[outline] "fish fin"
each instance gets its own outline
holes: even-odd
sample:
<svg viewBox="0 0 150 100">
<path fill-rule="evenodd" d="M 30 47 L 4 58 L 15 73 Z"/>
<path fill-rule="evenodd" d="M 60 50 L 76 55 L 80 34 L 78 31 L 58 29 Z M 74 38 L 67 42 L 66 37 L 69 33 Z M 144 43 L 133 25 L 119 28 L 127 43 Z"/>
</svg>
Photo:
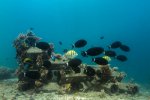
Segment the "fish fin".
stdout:
<svg viewBox="0 0 150 100">
<path fill-rule="evenodd" d="M 81 51 L 81 55 L 84 57 L 87 57 L 87 53 L 85 51 Z"/>
<path fill-rule="evenodd" d="M 74 43 L 73 45 L 72 43 L 72 49 L 76 48 L 75 47 Z"/>
<path fill-rule="evenodd" d="M 96 61 L 95 60 L 95 58 L 92 58 L 92 62 Z"/>
<path fill-rule="evenodd" d="M 109 48 L 107 49 L 111 49 L 111 46 L 110 45 L 106 46 Z"/>
</svg>

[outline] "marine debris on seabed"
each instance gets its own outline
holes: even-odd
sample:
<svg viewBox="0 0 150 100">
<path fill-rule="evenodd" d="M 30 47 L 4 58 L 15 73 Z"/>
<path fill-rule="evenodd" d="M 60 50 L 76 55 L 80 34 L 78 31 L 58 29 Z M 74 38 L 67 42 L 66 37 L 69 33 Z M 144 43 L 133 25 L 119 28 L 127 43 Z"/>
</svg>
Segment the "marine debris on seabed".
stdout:
<svg viewBox="0 0 150 100">
<path fill-rule="evenodd" d="M 16 50 L 16 58 L 19 64 L 18 69 L 17 67 L 16 74 L 18 79 L 10 83 L 13 85 L 7 85 L 3 82 L 1 82 L 2 86 L 0 90 L 2 94 L 1 98 L 4 100 L 8 98 L 8 99 L 13 100 L 24 100 L 25 98 L 31 100 L 42 100 L 40 99 L 47 100 L 79 100 L 79 99 L 83 100 L 87 99 L 91 100 L 92 99 L 97 100 L 101 99 L 102 100 L 140 100 L 145 97 L 140 95 L 139 85 L 135 83 L 125 83 L 121 81 L 127 76 L 124 72 L 119 71 L 117 67 L 110 66 L 109 62 L 113 60 L 110 58 L 115 56 L 117 58 L 115 51 L 111 52 L 107 50 L 107 52 L 101 47 L 94 47 L 90 48 L 86 51 L 82 51 L 81 55 L 85 57 L 90 56 L 94 57 L 103 53 L 107 55 L 100 57 L 94 58 L 90 61 L 96 62 L 96 65 L 90 65 L 86 64 L 78 57 L 78 53 L 73 50 L 69 50 L 64 54 L 59 54 L 55 53 L 53 43 L 44 42 L 31 31 L 26 32 L 28 33 L 23 34 L 19 34 L 19 36 L 15 39 L 13 43 Z M 80 39 L 74 43 L 73 48 L 82 48 L 87 45 L 87 41 L 83 39 Z M 110 45 L 109 49 L 119 48 L 122 44 L 119 40 Z M 121 57 L 117 59 L 119 60 L 124 61 L 128 60 Z M 11 95 L 7 95 L 10 93 L 11 91 Z M 5 91 L 4 87 L 7 88 Z M 9 82 L 6 84 L 10 84 Z M 147 99 L 142 99 L 145 100 Z"/>
</svg>

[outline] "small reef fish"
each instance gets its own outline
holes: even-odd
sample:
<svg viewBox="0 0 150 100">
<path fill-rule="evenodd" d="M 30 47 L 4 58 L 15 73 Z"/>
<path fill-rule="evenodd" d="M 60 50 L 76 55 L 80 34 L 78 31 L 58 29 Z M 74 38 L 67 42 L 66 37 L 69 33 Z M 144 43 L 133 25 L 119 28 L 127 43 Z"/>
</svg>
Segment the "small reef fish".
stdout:
<svg viewBox="0 0 150 100">
<path fill-rule="evenodd" d="M 71 59 L 67 64 L 68 66 L 72 68 L 72 70 L 76 73 L 80 73 L 80 70 L 79 65 L 83 62 L 78 58 L 73 58 L 75 59 Z"/>
<path fill-rule="evenodd" d="M 71 83 L 66 83 L 68 84 L 64 84 L 64 89 L 66 92 L 70 92 L 71 90 Z"/>
<path fill-rule="evenodd" d="M 68 52 L 68 49 L 64 49 L 63 52 L 64 53 Z"/>
<path fill-rule="evenodd" d="M 86 74 L 86 75 L 91 77 L 95 75 L 96 73 L 96 72 L 91 66 L 87 66 L 85 70 L 84 69 L 84 74 Z"/>
<path fill-rule="evenodd" d="M 106 59 L 109 63 L 111 60 L 112 59 L 108 56 L 103 56 L 102 58 Z"/>
<path fill-rule="evenodd" d="M 96 56 L 104 52 L 104 49 L 101 47 L 93 47 L 91 48 L 86 51 L 82 51 L 81 54 L 83 57 L 90 56 Z"/>
<path fill-rule="evenodd" d="M 79 48 L 84 47 L 87 43 L 87 41 L 83 39 L 81 39 L 77 41 L 72 45 L 72 48 Z"/>
<path fill-rule="evenodd" d="M 99 65 L 107 65 L 108 63 L 109 62 L 105 59 L 101 57 L 96 57 L 98 58 L 93 58 L 92 61 Z"/>
<path fill-rule="evenodd" d="M 107 47 L 114 49 L 118 48 L 123 44 L 119 41 L 117 41 L 113 42 L 110 46 Z"/>
<path fill-rule="evenodd" d="M 37 44 L 36 42 L 36 48 L 37 46 L 40 50 L 41 49 L 45 51 L 49 49 L 50 47 L 49 43 L 45 42 L 38 42 Z"/>
<path fill-rule="evenodd" d="M 130 48 L 126 45 L 121 45 L 120 48 L 122 51 L 129 52 L 130 50 Z"/>
<path fill-rule="evenodd" d="M 62 43 L 63 42 L 59 41 L 59 45 L 62 45 Z"/>
<path fill-rule="evenodd" d="M 24 63 L 32 62 L 32 59 L 30 58 L 26 58 L 23 60 L 23 64 Z"/>
<path fill-rule="evenodd" d="M 115 58 L 118 60 L 122 62 L 127 61 L 127 57 L 123 55 L 119 55 Z"/>
<path fill-rule="evenodd" d="M 116 52 L 111 50 L 108 50 L 104 52 L 105 55 L 111 57 L 115 57 L 116 56 Z"/>
<path fill-rule="evenodd" d="M 78 53 L 77 52 L 73 50 L 70 50 L 68 51 L 63 55 L 67 58 L 70 59 L 72 59 L 78 56 Z"/>
<path fill-rule="evenodd" d="M 104 39 L 104 36 L 101 36 L 100 38 L 101 40 Z"/>
</svg>

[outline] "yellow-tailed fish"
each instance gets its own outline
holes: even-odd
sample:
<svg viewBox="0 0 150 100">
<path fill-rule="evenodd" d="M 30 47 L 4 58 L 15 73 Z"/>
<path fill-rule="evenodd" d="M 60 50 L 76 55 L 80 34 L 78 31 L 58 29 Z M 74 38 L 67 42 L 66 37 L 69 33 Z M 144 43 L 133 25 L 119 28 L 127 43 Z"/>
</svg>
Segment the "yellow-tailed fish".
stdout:
<svg viewBox="0 0 150 100">
<path fill-rule="evenodd" d="M 71 89 L 71 84 L 69 83 L 67 84 L 65 84 L 65 89 L 68 93 Z"/>
<path fill-rule="evenodd" d="M 25 62 L 23 63 L 30 62 L 33 60 L 31 58 L 26 58 L 22 61 Z"/>
<path fill-rule="evenodd" d="M 109 56 L 103 56 L 102 58 L 106 59 L 108 62 L 112 60 L 111 59 Z"/>
</svg>

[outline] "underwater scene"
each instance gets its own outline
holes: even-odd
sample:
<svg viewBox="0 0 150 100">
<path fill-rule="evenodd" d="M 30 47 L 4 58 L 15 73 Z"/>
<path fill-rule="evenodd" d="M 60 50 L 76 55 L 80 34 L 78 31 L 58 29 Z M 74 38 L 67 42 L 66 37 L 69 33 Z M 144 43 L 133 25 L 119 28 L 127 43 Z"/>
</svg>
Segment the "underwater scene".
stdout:
<svg viewBox="0 0 150 100">
<path fill-rule="evenodd" d="M 0 0 L 0 100 L 150 100 L 150 38 L 150 0 Z"/>
</svg>

